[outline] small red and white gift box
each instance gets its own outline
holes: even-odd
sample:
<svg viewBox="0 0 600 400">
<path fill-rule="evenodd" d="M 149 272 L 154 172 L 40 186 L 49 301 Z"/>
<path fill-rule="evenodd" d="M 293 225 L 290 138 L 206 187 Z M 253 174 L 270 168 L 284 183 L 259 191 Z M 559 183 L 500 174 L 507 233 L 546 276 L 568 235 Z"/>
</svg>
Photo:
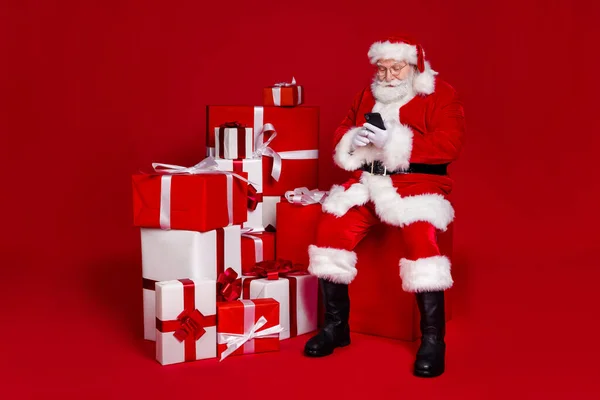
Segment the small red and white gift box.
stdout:
<svg viewBox="0 0 600 400">
<path fill-rule="evenodd" d="M 236 122 L 228 122 L 214 128 L 215 138 L 215 152 L 216 158 L 233 160 L 236 159 L 248 159 L 253 157 L 254 145 L 253 129 L 242 125 Z"/>
<path fill-rule="evenodd" d="M 280 304 L 273 299 L 257 299 L 255 300 L 242 300 L 222 302 L 217 302 L 217 313 L 218 317 L 217 328 L 217 351 L 221 361 L 231 355 L 238 355 L 276 351 L 279 351 L 279 335 L 282 330 L 279 319 L 280 313 Z"/>
<path fill-rule="evenodd" d="M 158 282 L 156 286 L 156 360 L 163 365 L 186 362 L 216 357 L 216 281 L 207 279 L 182 279 Z"/>
<path fill-rule="evenodd" d="M 143 289 L 144 329 L 144 339 L 155 340 L 155 296 L 154 292 L 156 282 L 190 277 L 195 278 L 204 278 L 216 280 L 220 274 L 228 268 L 232 269 L 240 276 L 242 272 L 241 265 L 241 227 L 237 225 L 205 232 L 178 230 L 168 230 L 141 228 L 141 242 Z"/>
<path fill-rule="evenodd" d="M 317 330 L 318 314 L 318 278 L 305 272 L 303 268 L 292 268 L 291 263 L 281 260 L 258 263 L 254 270 L 256 277 L 242 276 L 242 295 L 243 299 L 273 298 L 280 303 L 280 320 L 283 330 L 280 334 L 280 340 L 286 339 L 311 332 Z"/>
<path fill-rule="evenodd" d="M 269 87 L 264 88 L 263 93 L 263 104 L 266 106 L 297 106 L 304 103 L 303 87 L 297 84 L 294 77 L 291 83 L 279 83 Z"/>
</svg>

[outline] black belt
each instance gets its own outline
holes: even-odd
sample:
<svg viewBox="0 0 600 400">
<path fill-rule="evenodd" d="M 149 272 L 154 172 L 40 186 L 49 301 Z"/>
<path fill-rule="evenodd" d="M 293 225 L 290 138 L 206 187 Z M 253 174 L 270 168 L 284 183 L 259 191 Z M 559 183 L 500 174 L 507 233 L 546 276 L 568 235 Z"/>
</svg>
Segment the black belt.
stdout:
<svg viewBox="0 0 600 400">
<path fill-rule="evenodd" d="M 398 174 L 415 173 L 439 175 L 447 175 L 447 168 L 448 164 L 428 164 L 410 163 L 408 170 L 399 170 L 393 171 L 387 170 L 381 161 L 376 160 L 371 163 L 363 164 L 360 169 L 375 175 L 391 175 Z"/>
</svg>

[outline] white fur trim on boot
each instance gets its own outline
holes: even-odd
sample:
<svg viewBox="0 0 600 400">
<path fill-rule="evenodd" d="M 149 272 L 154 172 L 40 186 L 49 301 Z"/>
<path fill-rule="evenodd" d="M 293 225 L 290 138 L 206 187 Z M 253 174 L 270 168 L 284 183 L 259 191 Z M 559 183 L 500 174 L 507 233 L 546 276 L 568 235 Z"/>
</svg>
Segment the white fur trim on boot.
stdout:
<svg viewBox="0 0 600 400">
<path fill-rule="evenodd" d="M 445 256 L 434 256 L 432 257 L 422 258 L 415 261 L 404 258 L 400 260 L 400 276 L 402 280 L 402 285 L 404 291 L 411 292 L 421 292 L 445 290 L 453 286 L 453 280 L 451 276 L 451 267 L 450 260 Z"/>
<path fill-rule="evenodd" d="M 401 227 L 410 223 L 420 221 L 425 221 L 430 223 L 440 230 L 445 231 L 447 227 L 454 219 L 454 210 L 450 202 L 442 196 L 438 194 L 426 194 L 402 197 L 397 193 L 397 189 L 393 186 L 391 178 L 388 176 L 372 175 L 367 173 L 363 173 L 360 180 L 367 188 L 369 192 L 369 198 L 375 203 L 375 211 L 382 221 L 392 225 Z"/>
<path fill-rule="evenodd" d="M 383 149 L 383 163 L 387 169 L 392 171 L 400 169 L 404 170 L 408 169 L 410 162 L 410 158 L 412 150 L 412 146 L 413 132 L 409 127 L 392 121 L 388 122 L 388 127 L 390 131 L 388 140 Z"/>
<path fill-rule="evenodd" d="M 378 159 L 381 154 L 381 151 L 372 145 L 365 146 L 354 149 L 352 147 L 352 142 L 355 134 L 363 128 L 360 127 L 353 127 L 346 132 L 336 146 L 334 156 L 334 162 L 341 168 L 348 171 L 353 171 L 358 169 L 365 163 Z"/>
<path fill-rule="evenodd" d="M 308 250 L 310 259 L 309 263 L 308 272 L 313 275 L 326 280 L 336 283 L 348 284 L 353 281 L 357 273 L 356 265 L 357 257 L 355 252 L 345 250 L 326 247 L 318 247 L 314 245 L 310 245 Z"/>
<path fill-rule="evenodd" d="M 323 204 L 323 211 L 340 217 L 346 214 L 347 211 L 354 206 L 363 205 L 368 201 L 368 190 L 362 183 L 354 183 L 345 191 L 344 187 L 339 185 L 333 185 L 328 195 Z"/>
</svg>

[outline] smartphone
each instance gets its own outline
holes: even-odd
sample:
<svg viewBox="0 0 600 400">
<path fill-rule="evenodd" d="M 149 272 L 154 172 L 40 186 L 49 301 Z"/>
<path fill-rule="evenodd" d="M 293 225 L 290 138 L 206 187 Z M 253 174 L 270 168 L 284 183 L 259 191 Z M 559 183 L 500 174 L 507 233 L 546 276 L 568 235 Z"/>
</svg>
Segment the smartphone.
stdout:
<svg viewBox="0 0 600 400">
<path fill-rule="evenodd" d="M 363 116 L 365 116 L 366 121 L 375 126 L 379 128 L 384 130 L 386 129 L 382 118 L 380 114 L 381 113 L 367 113 Z"/>
</svg>

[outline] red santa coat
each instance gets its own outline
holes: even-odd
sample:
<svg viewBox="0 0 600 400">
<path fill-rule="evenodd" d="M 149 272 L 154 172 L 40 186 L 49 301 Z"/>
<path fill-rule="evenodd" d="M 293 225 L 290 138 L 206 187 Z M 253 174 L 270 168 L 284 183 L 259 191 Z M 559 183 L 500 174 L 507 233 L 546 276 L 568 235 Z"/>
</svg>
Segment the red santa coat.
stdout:
<svg viewBox="0 0 600 400">
<path fill-rule="evenodd" d="M 377 213 L 381 220 L 395 226 L 402 226 L 417 221 L 428 221 L 440 230 L 445 230 L 454 217 L 454 209 L 446 197 L 452 191 L 452 180 L 449 176 L 415 173 L 403 173 L 387 176 L 373 175 L 360 169 L 361 165 L 380 159 L 388 170 L 405 170 L 410 163 L 449 164 L 458 158 L 464 140 L 465 128 L 463 106 L 454 89 L 448 84 L 436 78 L 427 64 L 427 71 L 419 76 L 413 85 L 416 95 L 406 103 L 383 105 L 375 100 L 370 87 L 364 89 L 356 97 L 347 115 L 334 133 L 334 161 L 341 168 L 354 172 L 352 178 L 343 184 L 333 186 L 323 206 L 324 211 L 340 216 L 344 215 L 351 207 L 364 204 L 369 200 L 373 201 Z M 352 151 L 351 144 L 354 134 L 365 122 L 364 113 L 380 111 L 389 132 L 389 140 L 382 150 L 370 144 Z"/>
</svg>

